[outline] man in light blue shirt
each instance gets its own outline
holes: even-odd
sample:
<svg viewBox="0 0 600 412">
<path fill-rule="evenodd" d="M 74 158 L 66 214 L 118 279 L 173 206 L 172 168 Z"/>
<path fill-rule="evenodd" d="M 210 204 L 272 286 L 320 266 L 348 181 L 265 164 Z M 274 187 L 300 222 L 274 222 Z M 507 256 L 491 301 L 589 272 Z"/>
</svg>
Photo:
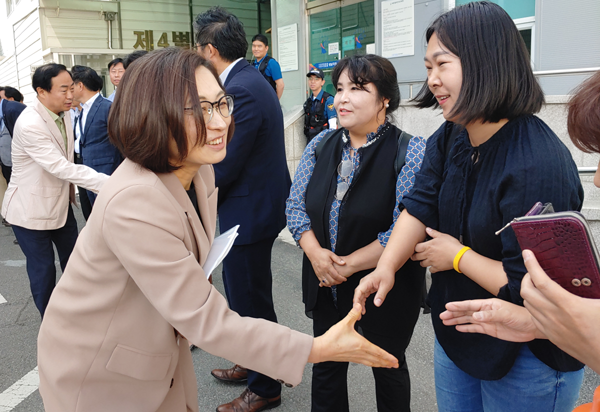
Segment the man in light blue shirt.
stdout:
<svg viewBox="0 0 600 412">
<path fill-rule="evenodd" d="M 262 34 L 257 34 L 252 39 L 252 52 L 255 58 L 253 62 L 255 68 L 259 70 L 275 91 L 279 99 L 281 98 L 284 88 L 284 83 L 280 66 L 278 62 L 273 58 L 267 55 L 268 49 L 268 38 Z"/>
<path fill-rule="evenodd" d="M 113 101 L 116 93 L 117 88 L 125 71 L 123 63 L 123 59 L 119 58 L 115 58 L 108 64 L 109 74 L 111 82 L 115 87 L 114 91 L 111 95 L 106 98 L 111 101 Z"/>
</svg>

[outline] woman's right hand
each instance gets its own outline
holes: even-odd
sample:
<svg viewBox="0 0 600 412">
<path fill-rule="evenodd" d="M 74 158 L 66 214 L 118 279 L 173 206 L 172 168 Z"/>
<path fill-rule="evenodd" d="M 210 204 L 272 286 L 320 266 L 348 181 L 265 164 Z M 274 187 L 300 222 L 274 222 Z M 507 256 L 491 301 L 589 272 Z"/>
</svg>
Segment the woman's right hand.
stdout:
<svg viewBox="0 0 600 412">
<path fill-rule="evenodd" d="M 328 249 L 319 247 L 305 252 L 311 263 L 316 275 L 319 280 L 319 286 L 323 287 L 324 286 L 329 287 L 340 284 L 348 279 L 337 272 L 334 266 L 334 263 L 341 266 L 345 265 L 345 261 Z"/>
<path fill-rule="evenodd" d="M 395 271 L 378 267 L 368 275 L 362 278 L 359 285 L 355 290 L 354 298 L 353 300 L 355 305 L 358 303 L 362 308 L 362 314 L 366 313 L 365 305 L 367 297 L 376 292 L 376 295 L 374 301 L 375 306 L 380 307 L 385 299 L 389 291 L 393 288 L 395 281 Z"/>
<path fill-rule="evenodd" d="M 325 334 L 314 339 L 313 344 L 308 360 L 311 363 L 318 363 L 327 361 L 360 363 L 372 367 L 398 368 L 398 361 L 395 357 L 368 341 L 355 330 L 355 324 L 361 317 L 361 306 L 355 303 L 353 308 L 346 317 L 328 330 Z"/>
</svg>

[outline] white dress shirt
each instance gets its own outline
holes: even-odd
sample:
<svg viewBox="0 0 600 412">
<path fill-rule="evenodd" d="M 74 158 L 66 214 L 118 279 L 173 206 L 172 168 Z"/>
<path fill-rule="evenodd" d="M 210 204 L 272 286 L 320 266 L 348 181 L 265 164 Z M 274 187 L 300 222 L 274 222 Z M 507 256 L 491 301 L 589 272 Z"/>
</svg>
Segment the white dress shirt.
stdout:
<svg viewBox="0 0 600 412">
<path fill-rule="evenodd" d="M 229 65 L 219 76 L 222 84 L 224 85 L 230 72 L 235 64 L 237 64 L 241 59 L 242 61 L 243 57 L 236 60 Z"/>
</svg>

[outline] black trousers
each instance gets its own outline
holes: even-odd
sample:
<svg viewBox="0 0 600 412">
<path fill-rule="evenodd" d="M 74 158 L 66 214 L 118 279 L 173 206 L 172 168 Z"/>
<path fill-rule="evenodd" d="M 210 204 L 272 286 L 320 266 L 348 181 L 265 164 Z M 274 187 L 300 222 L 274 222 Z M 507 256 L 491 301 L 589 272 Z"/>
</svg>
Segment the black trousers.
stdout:
<svg viewBox="0 0 600 412">
<path fill-rule="evenodd" d="M 56 274 L 54 245 L 58 253 L 61 269 L 64 273 L 70 255 L 74 248 L 78 234 L 78 229 L 71 205 L 69 205 L 68 216 L 64 226 L 54 230 L 33 230 L 14 225 L 12 225 L 13 231 L 26 258 L 27 273 L 30 281 L 30 286 L 34 302 L 42 317 L 48 304 L 52 292 L 56 284 Z"/>
<path fill-rule="evenodd" d="M 87 221 L 91 213 L 92 207 L 88 194 L 87 190 L 83 188 L 78 186 L 79 200 L 84 218 Z M 83 164 L 82 158 L 79 154 L 75 153 L 75 164 Z"/>
<path fill-rule="evenodd" d="M 2 173 L 2 174 L 6 181 L 7 184 L 7 186 L 10 181 L 12 169 L 12 167 L 7 166 L 0 162 Z"/>
<path fill-rule="evenodd" d="M 410 378 L 405 356 L 405 352 L 410 340 L 410 336 L 400 336 L 394 333 L 394 324 L 390 323 L 388 333 L 380 334 L 361 328 L 363 336 L 369 341 L 385 350 L 397 358 L 399 362 L 399 369 L 372 368 L 376 386 L 377 412 L 410 412 Z M 313 365 L 311 400 L 311 412 L 349 412 L 349 407 L 347 381 L 348 363 L 344 362 L 324 362 Z M 315 337 L 323 335 L 329 328 L 345 317 L 334 304 L 330 288 L 323 288 L 316 306 L 312 312 L 313 320 L 313 331 Z M 358 321 L 356 327 L 361 327 Z"/>
<path fill-rule="evenodd" d="M 270 238 L 248 245 L 234 245 L 223 262 L 223 275 L 224 287 L 230 308 L 242 316 L 265 319 L 270 321 L 277 322 L 277 317 L 274 309 L 272 292 L 271 252 L 275 238 Z M 248 388 L 261 397 L 272 398 L 281 394 L 281 384 L 271 378 L 254 371 L 248 371 Z"/>
</svg>

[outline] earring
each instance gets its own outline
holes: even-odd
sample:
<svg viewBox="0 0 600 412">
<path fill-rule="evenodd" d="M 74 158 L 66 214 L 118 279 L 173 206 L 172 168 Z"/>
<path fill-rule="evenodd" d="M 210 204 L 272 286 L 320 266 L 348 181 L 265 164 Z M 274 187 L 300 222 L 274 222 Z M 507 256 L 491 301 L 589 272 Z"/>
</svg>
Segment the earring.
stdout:
<svg viewBox="0 0 600 412">
<path fill-rule="evenodd" d="M 386 108 L 389 108 L 389 104 L 387 102 L 385 105 Z"/>
</svg>

